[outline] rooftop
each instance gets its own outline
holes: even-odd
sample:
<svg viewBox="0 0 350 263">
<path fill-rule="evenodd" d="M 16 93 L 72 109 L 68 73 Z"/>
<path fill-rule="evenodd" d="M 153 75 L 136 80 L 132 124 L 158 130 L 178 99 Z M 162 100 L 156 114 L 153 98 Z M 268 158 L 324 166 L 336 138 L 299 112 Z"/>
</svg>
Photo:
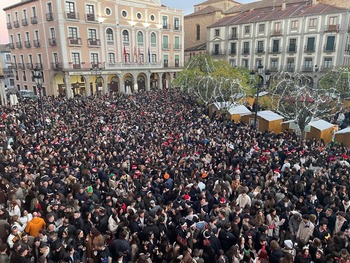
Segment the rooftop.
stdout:
<svg viewBox="0 0 350 263">
<path fill-rule="evenodd" d="M 334 125 L 326 121 L 322 120 L 315 120 L 317 121 L 313 121 L 309 123 L 309 125 L 321 131 L 324 130 L 328 129 L 334 126 Z"/>
<path fill-rule="evenodd" d="M 350 133 L 350 127 L 346 127 L 348 128 L 345 128 L 341 130 L 340 130 L 334 134 L 341 134 Z"/>
<path fill-rule="evenodd" d="M 260 111 L 257 113 L 257 117 L 258 116 L 268 121 L 273 121 L 283 119 L 283 116 L 280 115 L 272 111 L 268 110 L 264 111 Z"/>
<path fill-rule="evenodd" d="M 185 18 L 196 16 L 205 15 L 216 12 L 222 12 L 222 9 L 216 7 L 210 6 L 208 6 L 204 8 L 190 14 L 185 16 Z"/>
</svg>

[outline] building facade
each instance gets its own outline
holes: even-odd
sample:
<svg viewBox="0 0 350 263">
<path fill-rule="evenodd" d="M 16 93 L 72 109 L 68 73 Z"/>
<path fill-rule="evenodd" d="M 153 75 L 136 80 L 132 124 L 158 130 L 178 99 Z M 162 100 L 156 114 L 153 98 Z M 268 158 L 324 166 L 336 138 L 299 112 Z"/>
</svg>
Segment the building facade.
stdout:
<svg viewBox="0 0 350 263">
<path fill-rule="evenodd" d="M 259 64 L 273 72 L 281 71 L 302 72 L 316 78 L 322 73 L 336 66 L 350 66 L 350 44 L 349 40 L 350 26 L 350 11 L 346 9 L 321 3 L 315 0 L 311 1 L 292 0 L 280 1 L 263 1 L 235 7 L 226 12 L 227 16 L 208 27 L 207 51 L 216 58 L 227 60 L 231 65 L 255 70 Z"/>
<path fill-rule="evenodd" d="M 47 95 L 72 97 L 76 95 L 90 95 L 99 92 L 117 92 L 132 93 L 137 91 L 168 87 L 173 79 L 183 66 L 184 61 L 183 52 L 184 33 L 183 28 L 183 11 L 163 6 L 159 0 L 129 0 L 125 1 L 73 0 L 41 1 L 37 0 L 26 0 L 5 8 L 12 58 L 12 66 L 18 89 L 32 89 L 37 92 L 35 83 L 32 78 L 34 69 L 42 70 L 44 78 L 43 94 Z"/>
<path fill-rule="evenodd" d="M 12 72 L 11 54 L 10 50 L 9 45 L 5 44 L 1 44 L 0 47 L 0 64 L 1 62 L 0 69 L 0 73 L 3 77 L 4 87 L 6 89 L 14 89 L 15 87 L 15 83 L 13 71 Z"/>
</svg>

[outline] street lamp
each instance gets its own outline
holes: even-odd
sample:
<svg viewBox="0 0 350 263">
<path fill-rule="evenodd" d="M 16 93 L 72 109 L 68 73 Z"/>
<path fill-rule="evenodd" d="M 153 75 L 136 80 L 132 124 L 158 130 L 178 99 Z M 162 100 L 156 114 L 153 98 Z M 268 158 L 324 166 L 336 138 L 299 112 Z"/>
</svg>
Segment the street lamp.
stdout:
<svg viewBox="0 0 350 263">
<path fill-rule="evenodd" d="M 99 96 L 100 92 L 101 94 L 102 88 L 102 82 L 100 80 L 101 76 L 100 76 L 102 72 L 103 69 L 99 67 L 97 63 L 96 64 L 92 64 L 92 66 L 90 70 L 95 76 L 95 84 L 96 90 Z M 97 81 L 99 80 L 100 82 Z"/>
<path fill-rule="evenodd" d="M 44 114 L 43 105 L 42 85 L 43 81 L 43 74 L 41 70 L 37 68 L 35 68 L 34 71 L 34 75 L 33 77 L 35 81 L 39 95 L 39 99 L 38 103 L 41 111 L 42 121 L 44 129 L 44 131 L 46 127 Z"/>
<path fill-rule="evenodd" d="M 267 83 L 269 81 L 271 74 L 269 70 L 266 70 L 263 77 L 263 65 L 260 63 L 258 66 L 258 71 L 259 81 L 257 85 L 257 90 L 256 95 L 255 106 L 254 125 L 254 129 L 257 129 L 257 121 L 258 105 L 259 95 L 261 87 Z M 253 69 L 250 73 L 250 79 L 251 83 L 253 83 L 255 78 L 256 73 Z"/>
</svg>

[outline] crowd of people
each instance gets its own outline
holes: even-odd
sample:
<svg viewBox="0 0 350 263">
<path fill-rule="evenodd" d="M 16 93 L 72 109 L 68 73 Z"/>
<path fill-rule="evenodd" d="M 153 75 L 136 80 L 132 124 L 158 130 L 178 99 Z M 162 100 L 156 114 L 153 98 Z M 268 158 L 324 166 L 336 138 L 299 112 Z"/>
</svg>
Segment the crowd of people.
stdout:
<svg viewBox="0 0 350 263">
<path fill-rule="evenodd" d="M 326 145 L 314 140 L 306 141 L 294 134 L 284 133 L 259 132 L 242 123 L 236 124 L 218 115 L 210 119 L 206 109 L 196 104 L 194 99 L 176 89 L 141 92 L 134 95 L 109 95 L 70 99 L 46 97 L 44 103 L 44 124 L 36 103 L 26 102 L 14 107 L 1 107 L 0 147 L 0 263 L 60 263 L 64 262 L 117 263 L 169 262 L 268 263 L 301 263 L 350 262 L 349 247 L 350 230 L 349 171 L 349 150 L 340 145 Z"/>
</svg>

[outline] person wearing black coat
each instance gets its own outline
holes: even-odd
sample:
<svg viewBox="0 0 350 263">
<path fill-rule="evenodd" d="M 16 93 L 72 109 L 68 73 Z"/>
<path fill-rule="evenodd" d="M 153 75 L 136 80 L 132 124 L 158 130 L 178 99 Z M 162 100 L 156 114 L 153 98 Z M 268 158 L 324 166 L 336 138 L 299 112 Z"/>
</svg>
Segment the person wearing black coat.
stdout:
<svg viewBox="0 0 350 263">
<path fill-rule="evenodd" d="M 158 241 L 160 236 L 160 234 L 158 226 L 156 225 L 155 224 L 154 218 L 150 217 L 149 216 L 147 220 L 147 224 L 144 228 L 142 232 L 142 236 L 143 240 L 145 240 L 149 237 L 151 232 L 153 233 L 156 241 Z"/>
<path fill-rule="evenodd" d="M 218 238 L 220 242 L 221 246 L 225 253 L 229 250 L 231 246 L 237 242 L 237 240 L 236 238 L 231 231 L 231 228 L 230 223 L 226 223 L 223 229 L 220 230 Z"/>
<path fill-rule="evenodd" d="M 122 231 L 118 239 L 113 240 L 109 247 L 110 256 L 111 256 L 113 260 L 116 260 L 118 256 L 122 254 L 123 256 L 124 262 L 128 262 L 129 258 L 131 254 L 131 248 L 129 243 L 126 239 L 127 237 L 127 233 L 126 231 Z"/>
</svg>

